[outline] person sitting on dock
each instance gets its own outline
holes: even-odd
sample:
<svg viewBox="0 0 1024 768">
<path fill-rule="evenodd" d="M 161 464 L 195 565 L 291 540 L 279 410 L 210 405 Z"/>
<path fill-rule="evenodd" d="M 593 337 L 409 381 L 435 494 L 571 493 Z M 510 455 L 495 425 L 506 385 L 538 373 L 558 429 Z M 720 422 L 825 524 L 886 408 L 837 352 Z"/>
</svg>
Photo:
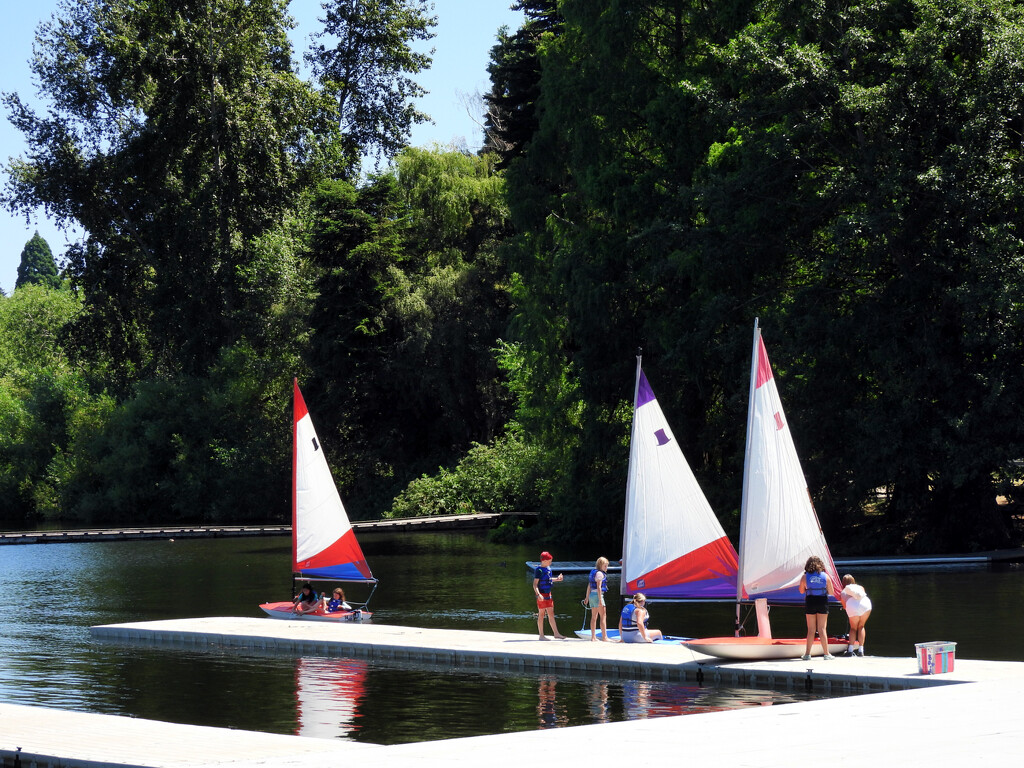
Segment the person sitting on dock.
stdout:
<svg viewBox="0 0 1024 768">
<path fill-rule="evenodd" d="M 652 643 L 663 638 L 663 634 L 660 630 L 648 628 L 649 613 L 646 607 L 646 599 L 644 593 L 638 593 L 633 596 L 632 602 L 628 604 L 622 609 L 618 628 L 621 642 L 628 643 Z"/>
<path fill-rule="evenodd" d="M 340 587 L 336 587 L 333 591 L 333 597 L 329 600 L 324 595 L 324 609 L 326 613 L 334 613 L 342 611 L 352 611 L 351 605 L 346 602 L 345 596 L 343 591 Z"/>
<path fill-rule="evenodd" d="M 294 612 L 301 615 L 315 612 L 320 609 L 321 605 L 320 598 L 309 582 L 306 582 L 302 585 L 300 593 L 293 598 Z"/>
<path fill-rule="evenodd" d="M 555 639 L 565 639 L 565 636 L 559 633 L 556 623 L 551 592 L 553 582 L 560 582 L 564 579 L 562 573 L 553 578 L 551 569 L 552 555 L 546 551 L 541 553 L 539 566 L 535 569 L 534 574 L 533 586 L 537 601 L 538 611 L 538 631 L 540 640 L 547 640 L 544 631 L 544 619 L 547 615 Z"/>
</svg>

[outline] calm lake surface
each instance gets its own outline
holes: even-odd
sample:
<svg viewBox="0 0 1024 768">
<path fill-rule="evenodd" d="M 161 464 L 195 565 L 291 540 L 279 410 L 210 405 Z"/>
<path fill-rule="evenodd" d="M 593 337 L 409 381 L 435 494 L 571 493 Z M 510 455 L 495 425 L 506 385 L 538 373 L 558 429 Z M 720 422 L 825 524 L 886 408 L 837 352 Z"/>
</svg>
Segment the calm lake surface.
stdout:
<svg viewBox="0 0 1024 768">
<path fill-rule="evenodd" d="M 389 665 L 365 660 L 157 649 L 93 641 L 87 627 L 106 623 L 206 616 L 260 616 L 259 602 L 290 598 L 290 539 L 277 537 L 0 546 L 0 589 L 17 606 L 0 617 L 0 701 L 140 717 L 176 722 L 388 744 L 786 703 L 815 697 L 802 692 L 724 689 L 661 682 L 614 680 L 562 675 L 504 675 L 421 665 Z M 371 603 L 375 623 L 531 633 L 536 632 L 530 575 L 523 562 L 538 558 L 534 547 L 495 545 L 473 534 L 369 534 L 360 540 L 380 585 Z M 956 641 L 958 657 L 1024 661 L 1017 638 L 1024 627 L 1018 607 L 1024 600 L 1024 568 L 1009 566 L 997 568 L 855 573 L 876 605 L 868 626 L 868 654 L 905 657 L 913 670 L 914 643 L 936 640 Z M 651 624 L 670 633 L 694 636 L 730 634 L 733 607 L 653 604 Z M 565 634 L 582 626 L 586 576 L 569 576 L 554 588 L 559 627 Z M 771 620 L 776 637 L 803 635 L 803 616 L 798 609 L 774 609 Z M 592 559 L 619 553 L 553 551 L 557 560 Z M 845 616 L 834 611 L 829 629 L 845 631 Z M 838 659 L 836 665 L 857 664 L 857 659 Z M 54 609 L 34 611 L 39 603 Z"/>
</svg>

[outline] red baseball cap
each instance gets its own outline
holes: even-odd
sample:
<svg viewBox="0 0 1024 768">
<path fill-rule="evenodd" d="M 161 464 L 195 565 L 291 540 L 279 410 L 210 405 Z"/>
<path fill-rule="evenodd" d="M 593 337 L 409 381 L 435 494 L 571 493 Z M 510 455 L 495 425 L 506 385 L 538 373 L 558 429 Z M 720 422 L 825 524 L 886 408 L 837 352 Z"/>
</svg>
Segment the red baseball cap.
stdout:
<svg viewBox="0 0 1024 768">
<path fill-rule="evenodd" d="M 549 552 L 545 551 L 541 553 L 540 558 L 541 561 L 549 560 L 553 560 L 552 556 Z"/>
</svg>

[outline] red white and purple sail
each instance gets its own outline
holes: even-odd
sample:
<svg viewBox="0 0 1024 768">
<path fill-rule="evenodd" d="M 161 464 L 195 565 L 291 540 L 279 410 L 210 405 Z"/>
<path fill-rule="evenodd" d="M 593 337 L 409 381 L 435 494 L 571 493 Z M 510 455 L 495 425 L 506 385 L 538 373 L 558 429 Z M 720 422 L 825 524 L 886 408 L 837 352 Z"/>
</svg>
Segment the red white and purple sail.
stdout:
<svg viewBox="0 0 1024 768">
<path fill-rule="evenodd" d="M 296 380 L 294 386 L 293 515 L 292 519 L 293 571 L 305 578 L 371 582 L 373 578 L 339 495 L 331 472 Z"/>
<path fill-rule="evenodd" d="M 739 562 L 740 582 L 738 586 L 749 599 L 764 597 L 775 603 L 804 602 L 797 589 L 808 556 L 819 556 L 834 586 L 839 583 L 834 563 L 815 512 L 759 329 L 755 322 L 742 505 Z M 737 593 L 737 601 L 745 596 Z"/>
<path fill-rule="evenodd" d="M 710 599 L 731 600 L 735 597 L 737 580 L 737 555 L 694 476 L 641 368 L 638 356 L 625 515 L 621 592 L 625 595 L 641 592 L 648 596 L 666 599 Z"/>
</svg>

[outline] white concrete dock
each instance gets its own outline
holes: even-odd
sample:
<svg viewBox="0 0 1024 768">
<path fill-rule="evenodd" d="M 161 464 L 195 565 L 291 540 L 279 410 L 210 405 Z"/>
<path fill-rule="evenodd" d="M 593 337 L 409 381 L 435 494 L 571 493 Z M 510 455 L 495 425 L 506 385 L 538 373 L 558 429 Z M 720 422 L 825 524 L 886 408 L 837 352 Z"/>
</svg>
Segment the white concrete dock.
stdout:
<svg viewBox="0 0 1024 768">
<path fill-rule="evenodd" d="M 195 650 L 204 647 L 255 649 L 307 655 L 345 655 L 395 661 L 406 659 L 456 665 L 666 679 L 694 680 L 699 672 L 706 682 L 781 687 L 807 684 L 886 693 L 705 714 L 391 746 L 384 746 L 171 724 L 137 719 L 0 704 L 0 753 L 5 767 L 13 765 L 14 750 L 21 746 L 21 766 L 139 766 L 145 768 L 200 766 L 325 768 L 356 760 L 361 768 L 402 765 L 431 767 L 467 763 L 494 766 L 554 765 L 598 761 L 610 764 L 685 762 L 688 766 L 779 767 L 848 759 L 872 766 L 960 766 L 1019 759 L 1024 750 L 1024 663 L 957 659 L 953 674 L 919 675 L 913 657 L 729 663 L 698 656 L 681 647 L 608 644 L 578 640 L 541 642 L 531 635 L 427 629 L 376 625 L 343 625 L 251 619 L 219 618 L 125 624 L 93 628 L 94 635 L 119 643 L 158 643 Z"/>
<path fill-rule="evenodd" d="M 664 644 L 644 645 L 593 642 L 578 639 L 539 641 L 535 635 L 411 627 L 366 623 L 332 623 L 309 621 L 284 621 L 265 618 L 216 617 L 103 625 L 89 628 L 95 638 L 122 643 L 162 645 L 196 650 L 208 647 L 237 648 L 300 655 L 340 656 L 402 662 L 413 661 L 463 667 L 515 671 L 589 674 L 610 678 L 650 679 L 711 684 L 783 688 L 795 686 L 863 692 L 898 690 L 960 682 L 981 682 L 1012 678 L 1024 685 L 1024 663 L 956 659 L 954 672 L 940 675 L 920 675 L 914 657 L 896 658 L 873 657 L 756 662 L 730 662 L 696 653 L 684 646 Z"/>
</svg>

